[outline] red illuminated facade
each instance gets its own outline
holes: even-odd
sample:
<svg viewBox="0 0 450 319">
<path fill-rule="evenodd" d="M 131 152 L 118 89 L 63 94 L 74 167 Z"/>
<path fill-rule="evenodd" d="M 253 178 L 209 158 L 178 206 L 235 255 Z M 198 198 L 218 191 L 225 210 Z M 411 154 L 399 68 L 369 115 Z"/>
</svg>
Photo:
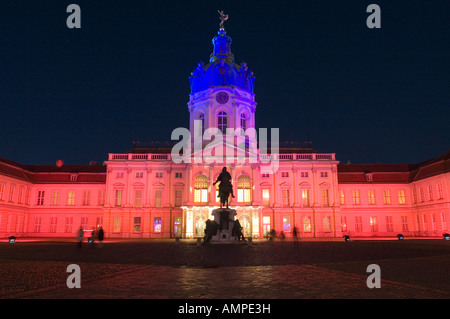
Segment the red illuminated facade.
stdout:
<svg viewBox="0 0 450 319">
<path fill-rule="evenodd" d="M 268 155 L 278 162 L 279 168 L 272 174 L 263 172 L 261 161 L 239 164 L 238 160 L 228 164 L 200 162 L 177 163 L 173 160 L 170 147 L 135 144 L 131 151 L 121 154 L 109 154 L 105 165 L 65 165 L 59 160 L 55 165 L 24 165 L 0 158 L 0 237 L 74 237 L 80 226 L 86 230 L 91 230 L 100 226 L 104 229 L 106 238 L 192 238 L 204 236 L 205 221 L 210 218 L 212 210 L 219 206 L 216 186 L 212 185 L 225 165 L 231 173 L 235 196 L 231 204 L 247 237 L 263 238 L 272 228 L 290 238 L 295 226 L 301 238 L 338 237 L 394 237 L 401 232 L 406 237 L 439 236 L 448 231 L 450 215 L 450 151 L 436 158 L 417 164 L 340 164 L 333 153 L 319 153 L 310 147 L 280 147 L 279 154 Z M 231 39 L 222 28 L 213 40 L 214 50 L 208 65 L 200 63 L 190 77 L 191 91 L 188 103 L 190 132 L 194 138 L 199 133 L 195 128 L 195 121 L 202 123 L 202 129 L 217 128 L 224 132 L 226 128 L 255 128 L 255 114 L 257 105 L 253 91 L 254 79 L 246 64 L 236 64 L 230 48 Z M 254 137 L 245 141 L 247 154 L 258 143 Z M 230 144 L 224 144 L 224 148 L 237 151 L 237 140 Z M 208 147 L 201 141 L 200 149 Z"/>
</svg>

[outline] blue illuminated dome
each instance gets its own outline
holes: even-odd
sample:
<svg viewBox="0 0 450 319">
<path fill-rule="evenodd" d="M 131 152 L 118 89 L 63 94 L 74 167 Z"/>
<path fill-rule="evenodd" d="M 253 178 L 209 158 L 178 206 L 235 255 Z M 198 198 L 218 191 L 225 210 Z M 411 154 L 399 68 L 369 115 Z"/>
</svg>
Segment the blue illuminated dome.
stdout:
<svg viewBox="0 0 450 319">
<path fill-rule="evenodd" d="M 243 89 L 253 94 L 254 84 L 254 78 L 253 74 L 248 68 L 245 62 L 240 65 L 235 63 L 234 56 L 231 51 L 231 38 L 227 36 L 225 30 L 221 29 L 216 36 L 212 40 L 214 48 L 210 58 L 209 64 L 205 65 L 201 61 L 196 68 L 190 75 L 191 93 L 192 94 L 211 88 L 227 86 L 236 87 Z"/>
</svg>

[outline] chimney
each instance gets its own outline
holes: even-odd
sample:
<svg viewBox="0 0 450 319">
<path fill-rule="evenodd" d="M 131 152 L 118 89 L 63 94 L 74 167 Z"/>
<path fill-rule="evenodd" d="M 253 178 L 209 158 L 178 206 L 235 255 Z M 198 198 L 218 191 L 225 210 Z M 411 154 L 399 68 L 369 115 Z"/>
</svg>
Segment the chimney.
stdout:
<svg viewBox="0 0 450 319">
<path fill-rule="evenodd" d="M 62 162 L 64 161 L 60 159 L 56 161 L 56 166 L 58 167 L 62 167 L 64 162 Z"/>
</svg>

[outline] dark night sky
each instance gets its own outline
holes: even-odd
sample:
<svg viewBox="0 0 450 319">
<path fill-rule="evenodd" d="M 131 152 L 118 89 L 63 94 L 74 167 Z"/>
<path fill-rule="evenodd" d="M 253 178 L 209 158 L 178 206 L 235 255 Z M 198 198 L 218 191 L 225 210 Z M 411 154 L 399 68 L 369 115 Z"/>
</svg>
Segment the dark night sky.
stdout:
<svg viewBox="0 0 450 319">
<path fill-rule="evenodd" d="M 255 75 L 256 113 L 257 127 L 280 127 L 280 141 L 311 141 L 318 152 L 334 152 L 341 163 L 417 163 L 439 155 L 450 149 L 449 110 L 450 4 L 449 0 L 417 1 L 205 1 L 102 1 L 3 1 L 0 5 L 0 111 L 0 156 L 24 164 L 54 164 L 58 158 L 69 164 L 88 164 L 91 159 L 102 163 L 109 153 L 122 153 L 130 149 L 133 141 L 169 141 L 172 129 L 188 126 L 189 75 L 201 60 L 207 64 L 212 48 L 211 40 L 217 33 L 219 25 L 218 8 L 231 16 L 224 26 L 233 40 L 231 48 L 237 63 L 246 62 Z M 371 2 L 381 6 L 382 29 L 368 29 L 366 8 Z M 66 7 L 74 2 L 81 7 L 81 29 L 68 29 Z"/>
</svg>

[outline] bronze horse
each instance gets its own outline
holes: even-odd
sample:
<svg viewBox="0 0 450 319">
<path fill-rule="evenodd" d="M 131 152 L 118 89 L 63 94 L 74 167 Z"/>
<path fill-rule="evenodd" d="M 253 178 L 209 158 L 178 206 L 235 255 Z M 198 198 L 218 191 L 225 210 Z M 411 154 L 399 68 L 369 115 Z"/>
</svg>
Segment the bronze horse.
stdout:
<svg viewBox="0 0 450 319">
<path fill-rule="evenodd" d="M 219 187 L 219 194 L 221 209 L 225 204 L 227 209 L 229 206 L 229 197 L 231 193 L 232 197 L 233 198 L 234 198 L 233 189 L 231 182 L 231 177 L 230 173 L 226 170 L 226 167 L 223 167 L 221 174 L 219 175 L 217 179 L 213 184 L 214 185 L 218 182 L 220 182 Z"/>
</svg>

